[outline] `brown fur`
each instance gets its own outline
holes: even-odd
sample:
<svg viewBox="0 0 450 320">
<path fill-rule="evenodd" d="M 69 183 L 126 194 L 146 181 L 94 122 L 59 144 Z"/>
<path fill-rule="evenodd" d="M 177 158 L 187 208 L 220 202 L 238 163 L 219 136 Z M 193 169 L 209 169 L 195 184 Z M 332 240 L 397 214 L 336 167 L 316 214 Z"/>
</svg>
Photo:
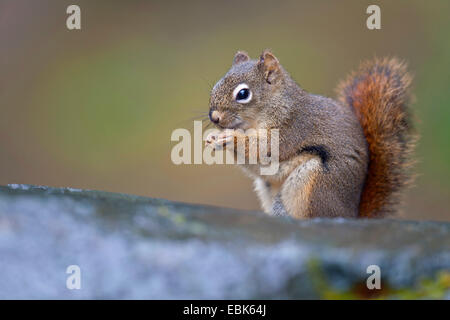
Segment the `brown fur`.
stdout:
<svg viewBox="0 0 450 320">
<path fill-rule="evenodd" d="M 405 64 L 400 62 L 396 59 L 378 59 L 362 64 L 357 72 L 352 73 L 349 77 L 338 86 L 339 99 L 341 103 L 348 105 L 354 109 L 363 128 L 369 147 L 370 158 L 368 172 L 360 203 L 360 217 L 379 217 L 392 212 L 398 202 L 398 191 L 407 184 L 410 180 L 406 170 L 410 164 L 409 157 L 412 151 L 415 139 L 411 132 L 411 125 L 407 105 L 409 101 L 408 91 L 411 81 L 411 76 L 407 73 Z"/>
<path fill-rule="evenodd" d="M 259 175 L 259 164 L 246 164 L 241 166 L 255 182 L 255 188 L 265 212 L 276 215 L 290 215 L 297 218 L 316 217 L 377 217 L 392 211 L 397 201 L 397 192 L 407 181 L 406 168 L 413 141 L 406 108 L 408 87 L 411 81 L 403 64 L 394 59 L 377 60 L 362 65 L 359 71 L 353 74 L 339 86 L 339 102 L 328 98 L 308 93 L 294 81 L 271 52 L 265 49 L 259 59 L 251 60 L 245 52 L 238 52 L 229 71 L 213 88 L 210 99 L 210 112 L 216 112 L 220 119 L 215 125 L 222 129 L 229 129 L 206 140 L 207 144 L 214 148 L 232 148 L 236 156 L 239 151 L 235 144 L 237 139 L 243 137 L 239 129 L 279 129 L 279 169 L 275 175 Z M 252 98 L 243 105 L 232 94 L 239 84 L 246 84 L 252 93 Z M 247 146 L 242 155 L 247 161 L 249 150 Z"/>
</svg>

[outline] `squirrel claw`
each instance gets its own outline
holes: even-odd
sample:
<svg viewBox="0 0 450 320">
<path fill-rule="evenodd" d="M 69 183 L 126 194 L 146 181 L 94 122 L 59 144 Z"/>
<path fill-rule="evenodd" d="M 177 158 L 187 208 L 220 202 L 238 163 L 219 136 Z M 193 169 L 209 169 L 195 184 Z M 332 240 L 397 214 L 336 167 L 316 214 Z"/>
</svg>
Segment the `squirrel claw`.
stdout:
<svg viewBox="0 0 450 320">
<path fill-rule="evenodd" d="M 216 150 L 218 150 L 224 147 L 232 141 L 233 141 L 233 135 L 228 132 L 221 132 L 219 133 L 213 133 L 209 134 L 205 141 L 205 146 L 209 146 Z"/>
</svg>

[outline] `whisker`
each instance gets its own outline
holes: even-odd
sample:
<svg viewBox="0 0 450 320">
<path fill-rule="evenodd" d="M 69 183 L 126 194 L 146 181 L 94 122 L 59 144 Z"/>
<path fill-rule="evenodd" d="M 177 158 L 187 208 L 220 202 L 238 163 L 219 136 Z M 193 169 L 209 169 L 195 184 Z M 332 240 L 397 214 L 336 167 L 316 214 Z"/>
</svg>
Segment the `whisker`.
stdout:
<svg viewBox="0 0 450 320">
<path fill-rule="evenodd" d="M 184 126 L 192 122 L 193 121 L 202 121 L 200 122 L 205 123 L 209 118 L 205 116 L 195 116 L 197 117 L 192 117 L 188 119 L 182 120 L 176 123 L 176 126 Z"/>
<path fill-rule="evenodd" d="M 203 122 L 202 126 L 202 130 L 206 130 L 210 124 L 212 122 L 205 122 L 207 121 Z"/>
<path fill-rule="evenodd" d="M 207 114 L 209 113 L 209 110 L 191 110 L 192 113 Z"/>
<path fill-rule="evenodd" d="M 199 120 L 204 121 L 202 120 L 207 120 L 209 119 L 208 116 L 204 115 L 200 115 L 192 117 L 186 120 L 189 120 L 187 121 Z"/>
</svg>

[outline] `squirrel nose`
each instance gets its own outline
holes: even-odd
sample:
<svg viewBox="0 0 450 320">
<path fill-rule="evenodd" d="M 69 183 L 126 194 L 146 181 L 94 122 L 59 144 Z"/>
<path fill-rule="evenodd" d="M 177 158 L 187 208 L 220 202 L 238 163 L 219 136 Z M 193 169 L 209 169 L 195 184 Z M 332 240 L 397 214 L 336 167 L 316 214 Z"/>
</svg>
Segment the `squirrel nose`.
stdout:
<svg viewBox="0 0 450 320">
<path fill-rule="evenodd" d="M 220 114 L 217 110 L 211 111 L 213 110 L 210 110 L 209 115 L 210 120 L 214 123 L 216 124 L 220 122 Z"/>
</svg>

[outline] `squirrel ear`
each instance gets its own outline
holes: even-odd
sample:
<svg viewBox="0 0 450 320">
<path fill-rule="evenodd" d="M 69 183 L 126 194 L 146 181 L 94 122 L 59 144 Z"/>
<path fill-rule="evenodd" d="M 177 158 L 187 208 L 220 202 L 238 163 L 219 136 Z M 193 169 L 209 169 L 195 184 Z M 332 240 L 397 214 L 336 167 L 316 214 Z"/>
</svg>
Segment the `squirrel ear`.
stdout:
<svg viewBox="0 0 450 320">
<path fill-rule="evenodd" d="M 264 50 L 260 57 L 258 64 L 260 68 L 264 75 L 265 80 L 270 84 L 275 80 L 279 74 L 280 69 L 280 65 L 278 59 L 270 52 L 271 51 L 267 49 L 265 50 Z"/>
<path fill-rule="evenodd" d="M 246 52 L 242 51 L 238 51 L 235 55 L 233 61 L 233 65 L 235 65 L 249 60 L 250 58 Z"/>
</svg>

